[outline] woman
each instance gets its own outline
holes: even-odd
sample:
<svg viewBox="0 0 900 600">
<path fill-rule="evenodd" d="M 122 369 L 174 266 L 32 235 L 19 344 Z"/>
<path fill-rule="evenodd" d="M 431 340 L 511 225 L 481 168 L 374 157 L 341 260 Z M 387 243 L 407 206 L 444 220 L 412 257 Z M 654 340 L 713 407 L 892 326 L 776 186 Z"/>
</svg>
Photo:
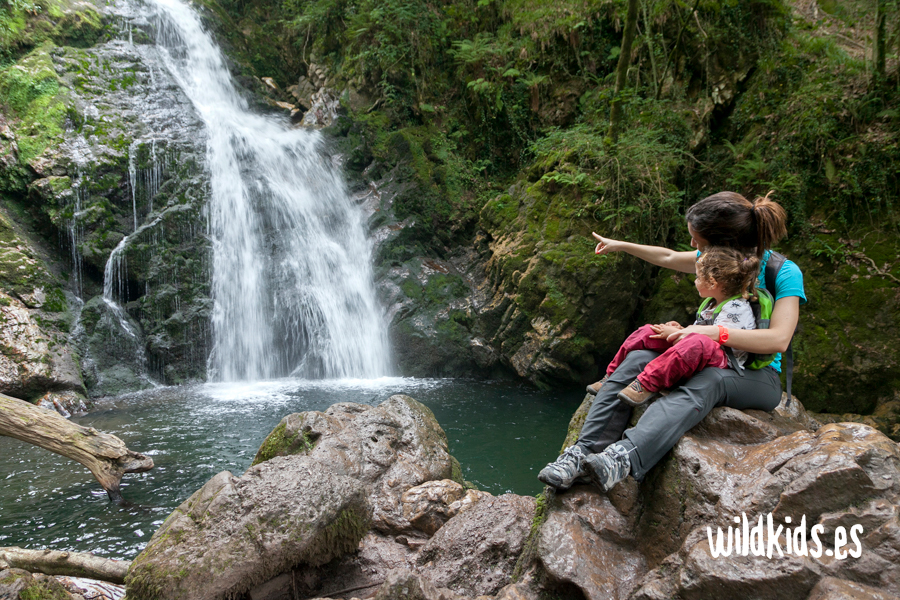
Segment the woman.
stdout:
<svg viewBox="0 0 900 600">
<path fill-rule="evenodd" d="M 658 353 L 648 350 L 631 352 L 611 376 L 591 387 L 599 388 L 577 442 L 540 472 L 539 480 L 559 490 L 568 489 L 575 482 L 589 478 L 606 491 L 630 474 L 639 481 L 675 445 L 682 435 L 698 423 L 716 406 L 772 411 L 781 400 L 780 356 L 767 368 L 738 372 L 731 369 L 706 368 L 649 406 L 634 428 L 626 429 L 633 408 L 617 400 L 618 393 L 635 378 Z M 701 200 L 689 209 L 686 216 L 693 251 L 684 252 L 609 239 L 593 233 L 597 240 L 596 255 L 625 252 L 658 266 L 694 274 L 697 257 L 709 245 L 730 247 L 748 254 L 755 253 L 761 261 L 758 287 L 766 287 L 764 274 L 771 247 L 786 234 L 786 216 L 783 208 L 767 196 L 750 202 L 738 193 L 721 192 Z M 800 305 L 806 302 L 801 272 L 794 262 L 786 261 L 777 274 L 775 290 L 769 289 L 775 301 L 769 329 L 732 330 L 726 340 L 719 340 L 720 330 L 715 326 L 690 325 L 673 333 L 666 339 L 673 343 L 690 334 L 700 334 L 731 348 L 758 354 L 785 352 L 797 326 Z"/>
</svg>

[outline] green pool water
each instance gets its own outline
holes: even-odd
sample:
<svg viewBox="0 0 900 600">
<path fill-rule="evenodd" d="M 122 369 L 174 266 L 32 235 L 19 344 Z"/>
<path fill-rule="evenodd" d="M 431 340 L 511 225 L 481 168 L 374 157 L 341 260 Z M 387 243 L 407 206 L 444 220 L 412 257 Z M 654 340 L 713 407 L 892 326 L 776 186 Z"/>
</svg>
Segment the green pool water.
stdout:
<svg viewBox="0 0 900 600">
<path fill-rule="evenodd" d="M 431 408 L 447 435 L 450 451 L 460 461 L 465 479 L 494 494 L 536 495 L 543 488 L 536 478 L 538 471 L 557 456 L 570 417 L 584 396 L 576 390 L 546 392 L 495 382 L 387 378 L 375 380 L 308 381 L 299 380 L 161 388 L 97 402 L 94 411 L 72 421 L 120 436 L 131 449 L 153 456 L 156 467 L 148 473 L 124 476 L 122 489 L 128 506 L 113 505 L 87 470 L 75 462 L 14 439 L 0 438 L 0 545 L 93 552 L 115 558 L 133 558 L 173 509 L 214 475 L 226 469 L 239 476 L 249 466 L 261 442 L 283 416 L 295 412 L 322 410 L 339 401 L 376 405 L 397 393 L 407 394 Z"/>
</svg>

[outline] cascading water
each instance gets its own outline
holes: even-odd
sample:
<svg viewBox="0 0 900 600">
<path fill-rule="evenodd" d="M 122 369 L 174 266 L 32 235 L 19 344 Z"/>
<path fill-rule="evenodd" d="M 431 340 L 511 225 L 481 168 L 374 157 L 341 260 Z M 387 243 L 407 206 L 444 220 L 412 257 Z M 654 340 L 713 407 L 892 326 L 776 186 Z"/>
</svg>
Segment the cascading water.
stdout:
<svg viewBox="0 0 900 600">
<path fill-rule="evenodd" d="M 190 99 L 208 128 L 207 158 L 212 182 L 208 217 L 213 249 L 213 348 L 208 367 L 210 379 L 225 381 L 263 379 L 291 375 L 305 377 L 378 377 L 390 372 L 384 318 L 373 293 L 370 250 L 360 213 L 351 202 L 341 178 L 321 155 L 322 137 L 315 132 L 289 129 L 284 122 L 250 113 L 225 66 L 222 55 L 190 8 L 176 0 L 149 0 L 150 18 L 169 70 Z"/>
</svg>

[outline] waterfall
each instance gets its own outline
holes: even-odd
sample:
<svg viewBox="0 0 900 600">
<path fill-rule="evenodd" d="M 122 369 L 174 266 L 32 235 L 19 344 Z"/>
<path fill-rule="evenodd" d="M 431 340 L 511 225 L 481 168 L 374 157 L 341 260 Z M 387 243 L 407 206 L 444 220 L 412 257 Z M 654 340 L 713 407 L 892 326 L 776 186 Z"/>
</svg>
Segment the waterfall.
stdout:
<svg viewBox="0 0 900 600">
<path fill-rule="evenodd" d="M 340 175 L 322 154 L 323 138 L 316 132 L 289 128 L 286 121 L 250 113 L 226 67 L 224 58 L 191 9 L 177 0 L 149 0 L 148 7 L 165 63 L 202 118 L 208 130 L 207 159 L 212 183 L 207 222 L 213 249 L 213 346 L 208 367 L 209 379 L 223 381 L 265 379 L 283 376 L 342 378 L 382 376 L 390 372 L 384 315 L 375 297 L 371 267 L 371 248 L 367 240 L 361 211 L 352 203 Z"/>
</svg>

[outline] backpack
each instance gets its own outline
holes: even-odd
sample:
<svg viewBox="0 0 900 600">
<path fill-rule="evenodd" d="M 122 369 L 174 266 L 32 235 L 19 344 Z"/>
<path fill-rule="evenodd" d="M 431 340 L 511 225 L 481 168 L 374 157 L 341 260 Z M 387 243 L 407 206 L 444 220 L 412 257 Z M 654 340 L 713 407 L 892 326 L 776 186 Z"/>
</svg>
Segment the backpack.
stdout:
<svg viewBox="0 0 900 600">
<path fill-rule="evenodd" d="M 767 261 L 764 274 L 765 288 L 756 288 L 757 301 L 751 303 L 757 329 L 768 329 L 774 306 L 774 297 L 770 291 L 775 289 L 777 275 L 787 259 L 784 255 L 771 251 Z M 773 363 L 778 352 L 767 354 L 749 354 L 745 363 L 745 367 L 752 370 L 758 370 Z M 791 401 L 791 392 L 793 357 L 791 340 L 785 353 L 782 368 L 786 376 L 787 406 Z M 735 296 L 725 300 L 716 307 L 712 319 L 702 319 L 701 313 L 713 299 L 709 298 L 704 299 L 698 310 L 696 323 L 702 325 L 711 325 L 721 309 L 727 302 L 741 296 Z M 732 368 L 742 376 L 742 371 L 734 358 L 731 348 L 725 346 L 725 351 Z"/>
<path fill-rule="evenodd" d="M 756 297 L 750 303 L 755 321 L 756 329 L 768 329 L 774 304 L 774 297 L 765 289 L 761 288 L 756 290 Z M 711 317 L 704 319 L 702 314 L 715 299 L 706 297 L 698 309 L 695 323 L 699 325 L 713 325 L 721 309 L 730 301 L 741 298 L 741 294 L 723 300 L 714 310 Z M 773 363 L 778 353 L 762 354 L 749 353 L 743 367 L 754 370 L 758 370 Z M 732 368 L 740 373 L 740 367 L 735 359 L 731 348 L 725 347 L 725 352 Z"/>
<path fill-rule="evenodd" d="M 776 287 L 776 280 L 778 273 L 787 259 L 783 254 L 773 251 L 771 251 L 767 261 L 764 274 L 764 278 L 766 289 L 774 291 Z M 787 399 L 786 406 L 790 406 L 792 398 L 791 393 L 793 358 L 792 346 L 793 334 L 786 350 L 783 354 L 782 369 L 786 377 L 786 385 Z"/>
</svg>

